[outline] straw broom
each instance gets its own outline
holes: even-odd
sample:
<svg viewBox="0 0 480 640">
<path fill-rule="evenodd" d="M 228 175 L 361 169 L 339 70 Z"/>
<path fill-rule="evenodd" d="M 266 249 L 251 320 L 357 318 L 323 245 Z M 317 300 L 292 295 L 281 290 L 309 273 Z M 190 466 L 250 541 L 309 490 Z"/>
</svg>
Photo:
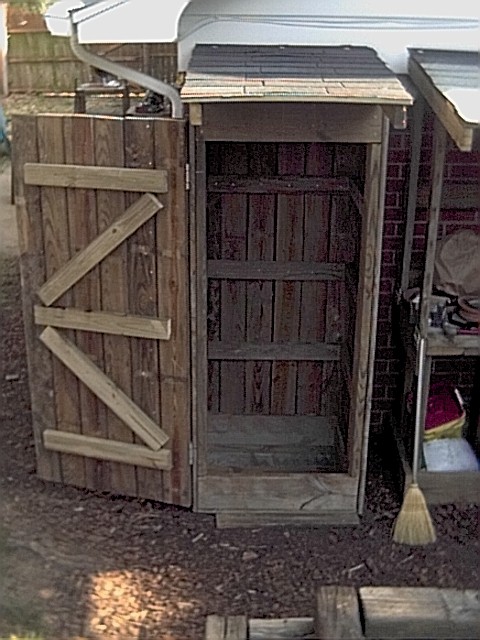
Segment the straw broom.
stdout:
<svg viewBox="0 0 480 640">
<path fill-rule="evenodd" d="M 412 481 L 405 493 L 401 509 L 394 526 L 393 539 L 397 543 L 415 546 L 433 543 L 436 539 L 436 534 L 423 493 L 417 483 L 421 435 L 422 426 L 421 422 L 422 406 L 422 386 L 426 344 L 426 339 L 421 337 L 419 347 L 419 356 L 415 413 L 415 422 L 414 445 L 412 472 Z"/>
</svg>

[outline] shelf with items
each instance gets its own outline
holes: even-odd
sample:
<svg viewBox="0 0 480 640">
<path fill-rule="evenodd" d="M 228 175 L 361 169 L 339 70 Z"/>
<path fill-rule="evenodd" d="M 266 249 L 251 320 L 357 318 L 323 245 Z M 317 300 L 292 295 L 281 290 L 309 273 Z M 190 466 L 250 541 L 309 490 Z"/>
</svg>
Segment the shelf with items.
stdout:
<svg viewBox="0 0 480 640">
<path fill-rule="evenodd" d="M 418 182 L 424 113 L 424 106 L 420 97 L 414 107 L 412 122 L 412 154 L 407 207 L 407 217 L 398 311 L 400 335 L 405 363 L 403 393 L 399 420 L 395 428 L 395 438 L 401 463 L 401 471 L 406 487 L 411 482 L 413 429 L 414 417 L 407 400 L 415 389 L 421 396 L 420 425 L 426 425 L 432 373 L 436 359 L 445 358 L 478 358 L 480 354 L 480 331 L 467 333 L 456 330 L 446 319 L 446 302 L 436 298 L 433 283 L 440 215 L 445 197 L 453 190 L 443 193 L 443 186 L 447 141 L 447 133 L 438 117 L 435 122 L 430 194 L 427 221 L 428 228 L 426 246 L 420 271 L 412 270 L 412 251 L 416 213 L 420 200 L 424 199 L 424 188 L 420 190 Z M 418 482 L 428 502 L 435 503 L 462 502 L 478 502 L 480 498 L 480 470 L 467 470 L 439 471 L 427 470 L 424 460 L 420 460 Z M 472 446 L 478 445 L 480 435 L 478 426 L 473 434 L 471 428 L 462 431 L 461 435 L 467 435 Z M 419 366 L 419 345 L 422 338 L 426 339 L 423 366 Z M 412 287 L 416 287 L 416 305 L 409 301 Z M 424 445 L 423 441 L 419 452 L 423 457 Z M 471 204 L 471 198 L 467 198 L 465 207 Z M 419 380 L 418 375 L 419 369 L 423 372 Z M 476 416 L 470 416 L 473 425 Z"/>
</svg>

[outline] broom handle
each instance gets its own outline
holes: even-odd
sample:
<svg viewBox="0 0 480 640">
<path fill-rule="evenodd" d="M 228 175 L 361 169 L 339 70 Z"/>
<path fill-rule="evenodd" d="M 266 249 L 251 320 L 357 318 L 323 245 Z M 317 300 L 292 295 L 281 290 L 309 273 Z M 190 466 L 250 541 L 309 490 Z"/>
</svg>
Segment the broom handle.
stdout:
<svg viewBox="0 0 480 640">
<path fill-rule="evenodd" d="M 414 431 L 414 446 L 412 466 L 412 482 L 417 485 L 417 478 L 418 474 L 422 429 L 423 401 L 422 403 L 423 392 L 424 374 L 426 347 L 426 339 L 422 336 L 419 341 L 418 356 L 417 386 L 415 412 Z"/>
</svg>

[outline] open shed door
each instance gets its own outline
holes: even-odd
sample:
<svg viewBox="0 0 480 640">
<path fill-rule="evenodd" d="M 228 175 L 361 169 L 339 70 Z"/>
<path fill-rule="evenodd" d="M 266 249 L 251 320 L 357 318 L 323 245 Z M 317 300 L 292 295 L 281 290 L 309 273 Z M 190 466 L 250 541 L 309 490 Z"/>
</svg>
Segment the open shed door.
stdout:
<svg viewBox="0 0 480 640">
<path fill-rule="evenodd" d="M 14 118 L 16 203 L 18 212 L 24 308 L 38 473 L 42 478 L 98 490 L 143 497 L 186 506 L 191 504 L 190 439 L 190 364 L 186 240 L 184 122 L 154 118 L 63 116 L 19 116 Z"/>
</svg>

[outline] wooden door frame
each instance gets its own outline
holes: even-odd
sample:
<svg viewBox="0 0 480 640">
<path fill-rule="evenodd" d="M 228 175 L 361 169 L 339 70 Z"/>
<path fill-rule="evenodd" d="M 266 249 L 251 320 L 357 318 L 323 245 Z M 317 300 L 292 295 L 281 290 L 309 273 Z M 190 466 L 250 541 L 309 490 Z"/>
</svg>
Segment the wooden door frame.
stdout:
<svg viewBox="0 0 480 640">
<path fill-rule="evenodd" d="M 262 509 L 248 500 L 248 493 L 254 486 L 254 474 L 228 480 L 226 476 L 207 475 L 207 403 L 208 385 L 207 354 L 207 332 L 205 306 L 207 298 L 207 278 L 205 242 L 206 236 L 206 142 L 211 141 L 259 141 L 284 142 L 289 141 L 318 142 L 361 142 L 367 145 L 367 156 L 365 186 L 370 179 L 370 188 L 366 188 L 362 204 L 363 214 L 360 265 L 361 280 L 358 285 L 356 335 L 352 380 L 357 382 L 357 392 L 352 394 L 348 431 L 349 435 L 348 450 L 351 456 L 348 472 L 341 474 L 272 474 L 264 486 L 273 490 L 275 486 L 300 492 L 311 490 L 310 478 L 317 478 L 320 491 L 337 501 L 342 495 L 345 500 L 338 513 L 339 523 L 347 512 L 361 513 L 363 504 L 368 446 L 368 435 L 371 406 L 383 228 L 383 212 L 388 141 L 388 122 L 380 106 L 370 106 L 364 113 L 367 121 L 364 130 L 354 133 L 350 127 L 347 132 L 337 122 L 336 135 L 329 130 L 329 139 L 324 139 L 305 121 L 297 121 L 298 114 L 287 124 L 288 141 L 274 123 L 267 132 L 264 126 L 258 139 L 259 132 L 252 119 L 252 128 L 245 130 L 245 112 L 235 104 L 235 117 L 233 121 L 227 116 L 217 118 L 229 105 L 191 105 L 189 162 L 192 179 L 190 197 L 191 306 L 192 372 L 192 437 L 194 454 L 193 477 L 193 510 L 211 512 L 222 511 L 229 512 L 229 492 L 235 491 L 235 483 L 241 482 L 246 502 L 230 509 L 237 512 L 236 522 L 242 522 L 242 513 Z M 297 517 L 296 521 L 310 521 L 323 510 L 332 516 L 332 501 L 318 498 L 320 506 L 319 512 L 305 511 L 305 519 Z M 289 514 L 279 499 L 276 520 L 289 521 Z M 203 496 L 211 492 L 219 500 L 216 504 Z M 367 338 L 360 349 L 358 343 L 360 337 Z M 226 135 L 225 130 L 230 129 L 232 134 Z M 282 116 L 288 118 L 288 109 Z M 226 521 L 233 521 L 226 515 Z"/>
</svg>

